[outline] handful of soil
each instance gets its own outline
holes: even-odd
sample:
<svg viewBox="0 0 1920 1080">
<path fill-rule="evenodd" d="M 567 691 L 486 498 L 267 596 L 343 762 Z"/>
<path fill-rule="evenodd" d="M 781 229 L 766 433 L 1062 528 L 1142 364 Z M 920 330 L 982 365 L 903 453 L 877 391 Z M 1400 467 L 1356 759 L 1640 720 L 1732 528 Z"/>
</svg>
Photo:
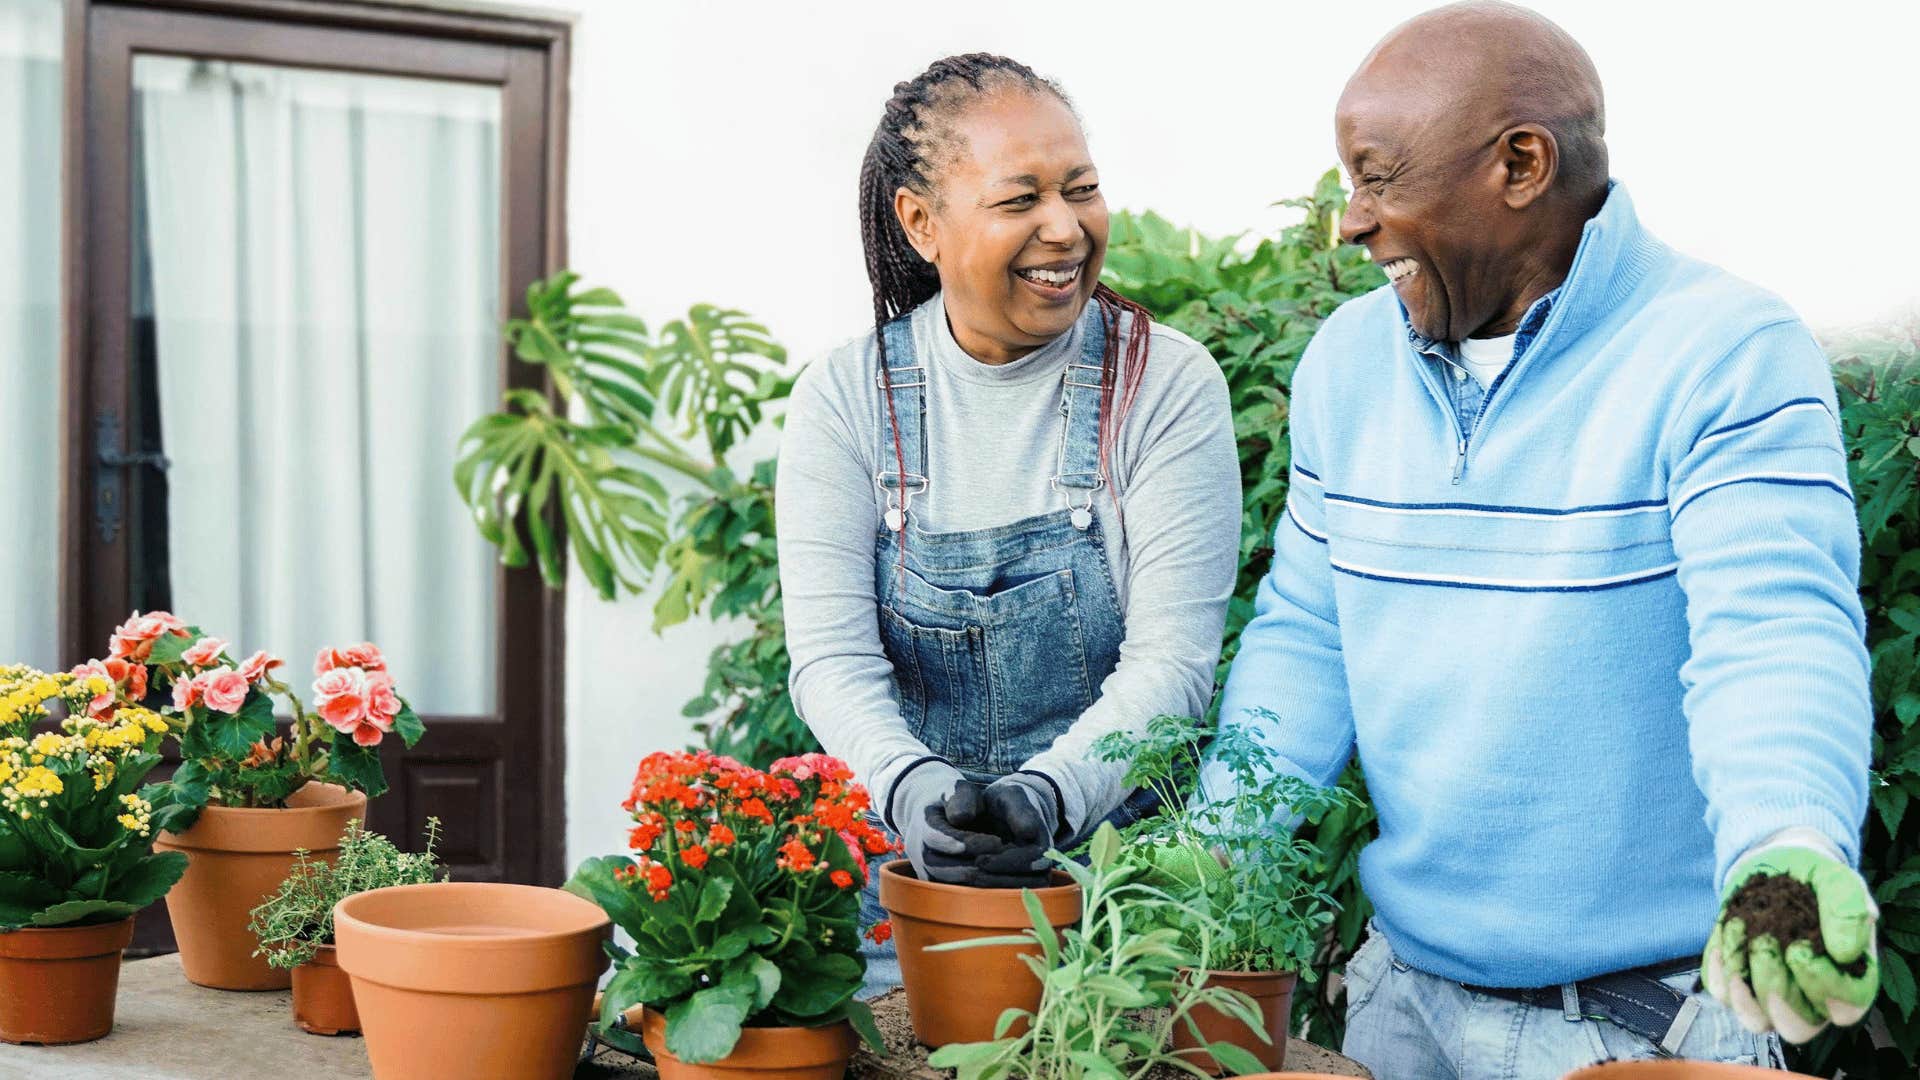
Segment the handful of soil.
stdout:
<svg viewBox="0 0 1920 1080">
<path fill-rule="evenodd" d="M 1787 874 L 1759 873 L 1748 879 L 1727 902 L 1726 916 L 1743 920 L 1749 942 L 1760 935 L 1772 936 L 1780 945 L 1783 953 L 1788 945 L 1798 941 L 1809 941 L 1817 955 L 1829 958 L 1820 929 L 1818 901 L 1811 887 Z M 1857 978 L 1867 970 L 1864 954 L 1849 964 L 1834 963 L 1844 973 Z"/>
</svg>

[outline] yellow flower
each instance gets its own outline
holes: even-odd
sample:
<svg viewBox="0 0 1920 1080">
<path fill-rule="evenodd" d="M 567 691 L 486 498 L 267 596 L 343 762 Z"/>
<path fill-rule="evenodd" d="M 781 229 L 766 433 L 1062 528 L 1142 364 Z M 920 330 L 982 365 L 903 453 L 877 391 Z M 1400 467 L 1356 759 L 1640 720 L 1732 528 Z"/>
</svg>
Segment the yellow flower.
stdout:
<svg viewBox="0 0 1920 1080">
<path fill-rule="evenodd" d="M 63 782 L 53 771 L 43 766 L 37 766 L 30 769 L 14 786 L 20 796 L 28 798 L 41 798 L 61 794 L 64 790 Z"/>
</svg>

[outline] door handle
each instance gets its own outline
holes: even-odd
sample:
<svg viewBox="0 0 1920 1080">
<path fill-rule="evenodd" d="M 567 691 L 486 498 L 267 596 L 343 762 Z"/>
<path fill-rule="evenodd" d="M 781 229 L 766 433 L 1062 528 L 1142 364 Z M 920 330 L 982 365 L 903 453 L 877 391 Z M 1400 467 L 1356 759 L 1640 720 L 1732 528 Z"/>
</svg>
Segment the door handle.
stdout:
<svg viewBox="0 0 1920 1080">
<path fill-rule="evenodd" d="M 170 468 L 170 460 L 162 453 L 153 450 L 127 453 L 122 450 L 122 426 L 117 411 L 103 408 L 96 416 L 95 432 L 94 509 L 95 523 L 101 542 L 110 544 L 116 541 L 123 519 L 124 485 L 122 470 L 131 467 L 150 467 L 164 472 Z"/>
</svg>

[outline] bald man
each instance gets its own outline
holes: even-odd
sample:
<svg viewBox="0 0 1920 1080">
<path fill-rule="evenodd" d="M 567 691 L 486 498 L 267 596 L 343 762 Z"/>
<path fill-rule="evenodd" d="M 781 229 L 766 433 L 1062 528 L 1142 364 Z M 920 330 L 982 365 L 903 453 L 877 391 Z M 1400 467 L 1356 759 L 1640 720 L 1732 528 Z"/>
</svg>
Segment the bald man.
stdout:
<svg viewBox="0 0 1920 1080">
<path fill-rule="evenodd" d="M 1780 299 L 1666 246 L 1640 226 L 1625 187 L 1609 177 L 1600 81 L 1585 51 L 1557 26 L 1519 7 L 1479 4 L 1440 8 L 1398 27 L 1363 61 L 1337 105 L 1336 142 L 1354 189 L 1341 234 L 1368 249 L 1391 283 L 1333 313 L 1310 345 L 1292 383 L 1291 490 L 1270 568 L 1223 693 L 1221 722 L 1251 730 L 1298 776 L 1331 785 L 1358 748 L 1381 829 L 1361 858 L 1361 879 L 1378 915 L 1346 970 L 1349 1053 L 1382 1078 L 1553 1077 L 1596 1060 L 1664 1055 L 1779 1065 L 1781 1042 L 1861 1019 L 1876 990 L 1872 902 L 1854 868 L 1866 804 L 1871 718 L 1856 526 L 1829 367 L 1808 330 Z M 1784 874 L 1812 887 L 1824 939 L 1786 943 L 1725 918 L 1724 900 L 1758 873 Z M 1227 771 L 1210 768 L 1201 798 L 1232 798 Z"/>
</svg>

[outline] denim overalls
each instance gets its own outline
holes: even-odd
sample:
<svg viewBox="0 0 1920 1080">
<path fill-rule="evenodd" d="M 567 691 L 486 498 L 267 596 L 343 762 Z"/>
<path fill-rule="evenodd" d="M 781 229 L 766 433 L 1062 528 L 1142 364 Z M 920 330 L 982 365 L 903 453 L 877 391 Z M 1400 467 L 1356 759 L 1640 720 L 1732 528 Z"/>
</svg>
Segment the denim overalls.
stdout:
<svg viewBox="0 0 1920 1080">
<path fill-rule="evenodd" d="M 919 530 L 911 510 L 915 498 L 938 497 L 928 491 L 925 370 L 915 354 L 909 317 L 899 317 L 883 328 L 902 463 L 897 460 L 882 387 L 879 392 L 882 471 L 874 477 L 888 509 L 875 541 L 875 578 L 880 636 L 893 669 L 903 718 L 917 738 L 972 779 L 986 782 L 1008 774 L 1045 749 L 1094 702 L 1099 686 L 1117 664 L 1125 628 L 1092 503 L 1106 485 L 1098 464 L 1104 329 L 1099 305 L 1089 302 L 1081 318 L 1081 348 L 1064 368 L 1060 443 L 1050 484 L 1062 501 L 1057 510 L 989 529 L 942 533 Z M 893 947 L 868 945 L 863 950 L 869 964 L 863 998 L 900 984 Z M 877 873 L 870 873 L 862 913 L 869 923 L 886 917 L 877 900 Z M 1137 795 L 1112 818 L 1130 821 L 1142 812 Z M 904 554 L 897 526 L 904 521 Z"/>
</svg>

